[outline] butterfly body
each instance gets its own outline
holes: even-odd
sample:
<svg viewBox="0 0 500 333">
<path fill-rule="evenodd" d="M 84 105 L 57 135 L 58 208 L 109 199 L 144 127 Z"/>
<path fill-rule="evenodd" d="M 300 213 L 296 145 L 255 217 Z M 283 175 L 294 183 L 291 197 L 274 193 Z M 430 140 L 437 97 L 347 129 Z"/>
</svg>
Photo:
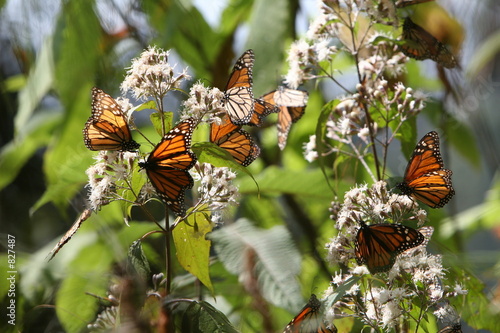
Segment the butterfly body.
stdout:
<svg viewBox="0 0 500 333">
<path fill-rule="evenodd" d="M 254 60 L 254 54 L 252 50 L 247 50 L 236 62 L 229 79 L 226 85 L 223 100 L 223 104 L 232 122 L 236 125 L 240 125 L 248 123 L 252 118 L 254 111 L 254 101 L 252 87 L 253 80 L 252 76 L 252 72 Z"/>
<path fill-rule="evenodd" d="M 367 225 L 362 221 L 360 221 L 361 226 L 357 232 L 355 246 L 355 254 L 359 265 L 366 265 L 371 273 L 385 272 L 391 269 L 395 262 L 397 255 L 409 249 L 416 247 L 423 243 L 425 239 L 424 235 L 417 230 L 400 224 L 383 224 Z"/>
<path fill-rule="evenodd" d="M 83 131 L 84 135 L 84 142 L 87 148 L 91 150 L 130 151 L 134 151 L 138 149 L 140 145 L 133 140 L 128 124 L 121 108 L 113 98 L 95 86 L 92 90 L 92 114 L 86 123 Z"/>
<path fill-rule="evenodd" d="M 338 331 L 334 325 L 332 329 L 325 326 L 321 314 L 321 303 L 313 293 L 308 302 L 302 309 L 299 314 L 294 317 L 286 327 L 282 333 L 335 333 Z"/>
<path fill-rule="evenodd" d="M 222 123 L 220 125 L 213 123 L 211 124 L 210 135 L 210 141 L 229 152 L 236 161 L 243 166 L 247 166 L 251 163 L 258 157 L 260 150 L 249 133 L 244 130 L 239 126 L 235 125 L 230 121 L 229 116 L 225 115 L 222 119 Z"/>
<path fill-rule="evenodd" d="M 184 198 L 185 190 L 193 187 L 193 180 L 188 171 L 196 162 L 196 155 L 190 151 L 191 138 L 195 123 L 193 119 L 189 119 L 176 126 L 165 135 L 162 140 L 153 150 L 145 161 L 139 162 L 139 166 L 143 169 L 145 169 L 149 179 L 158 194 L 173 211 L 179 216 L 185 215 Z"/>
<path fill-rule="evenodd" d="M 457 66 L 457 62 L 455 58 L 445 45 L 420 26 L 416 24 L 407 16 L 403 24 L 403 32 L 402 36 L 405 41 L 405 44 L 401 46 L 401 51 L 409 57 L 419 60 L 430 59 L 447 68 L 453 68 Z"/>
<path fill-rule="evenodd" d="M 438 134 L 433 131 L 425 135 L 418 143 L 412 155 L 405 171 L 405 175 L 403 181 L 396 186 L 403 194 L 410 196 L 426 204 L 432 208 L 441 208 L 452 198 L 455 193 L 451 181 L 452 171 L 444 168 L 444 164 L 440 153 L 439 140 Z"/>
</svg>

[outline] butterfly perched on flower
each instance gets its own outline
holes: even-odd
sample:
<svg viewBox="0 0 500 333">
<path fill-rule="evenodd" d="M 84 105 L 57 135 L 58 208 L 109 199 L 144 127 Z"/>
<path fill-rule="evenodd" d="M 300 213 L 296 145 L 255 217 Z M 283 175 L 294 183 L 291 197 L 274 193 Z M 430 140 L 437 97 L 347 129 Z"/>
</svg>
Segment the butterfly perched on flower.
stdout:
<svg viewBox="0 0 500 333">
<path fill-rule="evenodd" d="M 330 330 L 324 323 L 321 314 L 321 303 L 313 293 L 308 302 L 302 309 L 290 322 L 286 327 L 282 333 L 335 333 L 338 331 L 334 325 Z"/>
<path fill-rule="evenodd" d="M 86 123 L 83 131 L 84 135 L 84 141 L 87 148 L 91 150 L 130 151 L 137 150 L 140 145 L 133 140 L 126 118 L 121 108 L 113 98 L 95 86 L 92 90 L 92 114 Z"/>
<path fill-rule="evenodd" d="M 400 46 L 402 52 L 409 57 L 419 60 L 430 59 L 447 68 L 453 68 L 457 66 L 457 62 L 454 56 L 447 47 L 423 28 L 415 23 L 408 17 L 404 20 L 402 37 L 404 41 L 404 44 Z"/>
<path fill-rule="evenodd" d="M 459 322 L 458 324 L 450 325 L 443 328 L 436 333 L 462 333 L 461 326 L 461 325 Z"/>
<path fill-rule="evenodd" d="M 421 245 L 425 241 L 425 236 L 417 230 L 400 224 L 390 224 L 386 223 L 382 224 L 367 225 L 362 219 L 356 235 L 355 248 L 355 255 L 359 265 L 366 265 L 368 269 L 371 273 L 385 272 L 391 269 L 395 262 L 397 255 L 407 250 Z"/>
<path fill-rule="evenodd" d="M 235 125 L 230 121 L 229 116 L 225 115 L 221 120 L 221 124 L 212 123 L 210 130 L 210 141 L 229 152 L 235 160 L 235 161 L 244 166 L 247 166 L 251 163 L 258 157 L 260 150 L 249 133 L 244 130 L 239 126 Z"/>
<path fill-rule="evenodd" d="M 452 171 L 444 168 L 444 164 L 440 153 L 439 136 L 435 131 L 431 131 L 424 136 L 418 143 L 414 151 L 406 168 L 403 181 L 396 186 L 403 194 L 410 196 L 433 208 L 441 208 L 452 198 L 455 193 L 451 181 Z"/>
<path fill-rule="evenodd" d="M 236 125 L 242 125 L 248 123 L 251 119 L 254 112 L 254 100 L 252 88 L 253 79 L 252 76 L 252 70 L 254 62 L 254 54 L 251 49 L 244 52 L 242 56 L 237 60 L 225 88 L 223 100 L 223 104 L 232 122 Z"/>
<path fill-rule="evenodd" d="M 173 211 L 179 216 L 185 215 L 186 211 L 184 205 L 185 190 L 193 187 L 193 180 L 188 171 L 196 162 L 196 158 L 195 154 L 189 151 L 191 142 L 192 133 L 195 126 L 195 119 L 189 118 L 171 129 L 149 155 L 146 161 L 139 162 L 139 166 L 145 170 L 150 181 L 156 190 L 157 193 Z"/>
<path fill-rule="evenodd" d="M 277 126 L 278 132 L 278 145 L 282 151 L 286 144 L 287 139 L 291 126 L 291 124 L 296 122 L 303 116 L 307 103 L 308 97 L 308 93 L 304 91 L 280 87 L 280 88 L 261 97 L 265 101 L 278 107 L 279 107 L 278 120 Z"/>
</svg>

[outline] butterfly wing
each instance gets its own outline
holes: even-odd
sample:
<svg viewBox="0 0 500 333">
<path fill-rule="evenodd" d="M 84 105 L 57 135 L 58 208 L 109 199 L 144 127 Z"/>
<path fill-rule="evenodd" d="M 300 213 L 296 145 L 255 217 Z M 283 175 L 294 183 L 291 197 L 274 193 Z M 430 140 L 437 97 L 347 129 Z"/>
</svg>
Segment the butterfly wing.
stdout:
<svg viewBox="0 0 500 333">
<path fill-rule="evenodd" d="M 359 265 L 365 264 L 372 273 L 384 272 L 390 270 L 394 264 L 397 255 L 404 251 L 417 246 L 423 243 L 425 239 L 424 235 L 415 229 L 398 224 L 385 224 L 367 225 L 361 221 L 361 226 L 358 231 L 356 236 L 355 253 Z"/>
<path fill-rule="evenodd" d="M 232 122 L 237 125 L 241 125 L 249 122 L 254 112 L 254 101 L 252 89 L 252 71 L 254 60 L 254 54 L 252 50 L 247 50 L 236 62 L 225 89 L 223 101 L 224 106 Z"/>
<path fill-rule="evenodd" d="M 303 115 L 307 104 L 308 94 L 304 91 L 281 87 L 281 88 L 264 95 L 262 99 L 267 102 L 278 106 L 279 108 L 277 128 L 278 130 L 278 145 L 282 151 L 286 144 L 288 134 L 292 124 L 299 120 Z"/>
<path fill-rule="evenodd" d="M 124 115 L 121 108 L 113 98 L 95 86 L 92 90 L 92 114 L 86 123 L 83 131 L 84 135 L 84 141 L 87 148 L 91 150 L 109 150 L 132 151 L 138 149 L 140 145 L 132 139 L 131 133 Z"/>
<path fill-rule="evenodd" d="M 158 194 L 173 211 L 179 216 L 185 215 L 184 198 L 186 189 L 192 188 L 193 184 L 193 180 L 188 171 L 196 162 L 196 157 L 190 150 L 191 138 L 195 123 L 194 119 L 189 119 L 176 126 L 165 135 L 163 139 L 154 149 L 150 154 L 147 161 L 138 163 L 140 167 L 145 169 L 149 179 Z"/>
<path fill-rule="evenodd" d="M 440 152 L 439 137 L 435 131 L 431 131 L 420 140 L 415 149 L 406 168 L 403 182 L 396 186 L 405 194 L 409 195 L 426 204 L 432 208 L 438 208 L 442 207 L 452 198 L 455 193 L 451 181 L 452 171 L 445 169 Z"/>
<path fill-rule="evenodd" d="M 431 59 L 443 66 L 449 68 L 453 68 L 457 66 L 456 60 L 452 53 L 448 50 L 446 46 L 439 41 L 422 27 L 416 24 L 408 17 L 404 20 L 403 29 L 403 38 L 406 42 L 401 47 L 402 52 L 409 57 L 419 60 Z"/>
<path fill-rule="evenodd" d="M 272 113 L 276 113 L 280 111 L 280 109 L 276 106 L 268 102 L 261 98 L 255 100 L 254 107 L 254 112 L 248 124 L 247 125 L 257 126 L 261 126 L 263 122 L 263 119 Z"/>
<path fill-rule="evenodd" d="M 258 157 L 260 150 L 249 133 L 240 128 L 241 126 L 234 125 L 227 115 L 222 118 L 222 123 L 219 125 L 212 123 L 210 133 L 210 141 L 229 152 L 236 161 L 243 166 L 247 166 L 253 162 Z"/>
<path fill-rule="evenodd" d="M 302 309 L 290 322 L 284 329 L 283 333 L 335 333 L 338 331 L 334 325 L 332 329 L 326 327 L 322 319 L 320 310 L 321 308 L 321 303 L 313 293 L 308 302 Z"/>
</svg>

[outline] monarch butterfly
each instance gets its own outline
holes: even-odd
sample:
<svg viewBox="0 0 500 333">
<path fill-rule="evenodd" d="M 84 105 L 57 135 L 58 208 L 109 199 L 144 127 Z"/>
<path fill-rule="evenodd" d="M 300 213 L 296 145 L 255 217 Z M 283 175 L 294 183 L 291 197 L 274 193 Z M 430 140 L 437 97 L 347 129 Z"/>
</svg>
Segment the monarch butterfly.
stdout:
<svg viewBox="0 0 500 333">
<path fill-rule="evenodd" d="M 50 256 L 49 261 L 53 259 L 53 258 L 62 248 L 73 236 L 77 231 L 85 220 L 86 220 L 91 216 L 92 210 L 90 209 L 85 209 L 79 217 L 72 226 L 59 241 L 49 254 Z"/>
<path fill-rule="evenodd" d="M 419 142 L 414 150 L 406 169 L 403 181 L 396 186 L 404 194 L 414 198 L 433 208 L 441 208 L 452 198 L 455 193 L 451 181 L 452 171 L 444 168 L 443 161 L 440 152 L 438 135 L 435 131 L 431 131 L 424 136 Z"/>
<path fill-rule="evenodd" d="M 254 143 L 253 139 L 248 132 L 244 131 L 241 127 L 233 124 L 226 114 L 222 119 L 221 126 L 214 123 L 211 124 L 210 137 L 210 141 L 229 152 L 238 163 L 244 166 L 247 166 L 257 158 L 260 152 L 259 147 Z"/>
<path fill-rule="evenodd" d="M 139 162 L 140 169 L 145 169 L 149 179 L 159 195 L 174 212 L 179 216 L 185 215 L 184 198 L 184 191 L 193 187 L 193 180 L 188 171 L 196 163 L 196 157 L 190 150 L 191 137 L 196 122 L 191 117 L 173 128 L 164 136 L 162 140 L 153 150 L 148 157 L 146 161 Z"/>
<path fill-rule="evenodd" d="M 95 86 L 92 90 L 92 114 L 86 123 L 83 131 L 84 135 L 84 141 L 87 148 L 91 150 L 108 150 L 133 151 L 139 148 L 140 145 L 132 139 L 131 133 L 124 114 L 121 108 L 113 98 Z"/>
<path fill-rule="evenodd" d="M 241 125 L 249 122 L 254 112 L 254 99 L 252 89 L 252 71 L 254 60 L 254 52 L 250 49 L 243 53 L 243 54 L 236 62 L 229 79 L 226 85 L 223 100 L 224 107 L 229 115 L 232 122 L 236 125 Z"/>
<path fill-rule="evenodd" d="M 282 333 L 335 333 L 338 331 L 334 325 L 331 329 L 326 327 L 320 315 L 321 303 L 313 293 L 308 302 L 302 309 L 290 322 L 286 327 Z"/>
<path fill-rule="evenodd" d="M 360 221 L 361 226 L 358 230 L 355 243 L 355 254 L 359 265 L 365 264 L 371 273 L 385 272 L 391 269 L 395 262 L 397 255 L 411 248 L 417 247 L 424 242 L 425 236 L 415 229 L 399 224 L 384 224 L 366 225 L 364 221 Z"/>
<path fill-rule="evenodd" d="M 278 132 L 278 145 L 281 150 L 283 150 L 286 144 L 288 134 L 291 128 L 291 124 L 296 122 L 303 116 L 308 98 L 308 93 L 304 91 L 281 87 L 281 88 L 264 95 L 262 99 L 267 102 L 279 106 L 278 122 L 277 126 Z"/>
<path fill-rule="evenodd" d="M 403 28 L 403 32 L 402 36 L 405 42 L 404 44 L 400 46 L 403 53 L 409 57 L 419 60 L 430 59 L 447 68 L 453 68 L 457 66 L 457 62 L 455 58 L 448 48 L 420 26 L 416 24 L 408 17 L 404 20 Z"/>
<path fill-rule="evenodd" d="M 250 120 L 247 125 L 256 126 L 261 126 L 264 118 L 270 114 L 271 113 L 275 113 L 279 112 L 280 109 L 276 106 L 268 102 L 263 99 L 263 95 L 260 99 L 255 99 L 254 106 L 254 112 Z"/>
<path fill-rule="evenodd" d="M 436 333 L 462 333 L 461 326 L 461 325 L 459 322 L 458 324 L 450 325 L 443 328 Z"/>
</svg>

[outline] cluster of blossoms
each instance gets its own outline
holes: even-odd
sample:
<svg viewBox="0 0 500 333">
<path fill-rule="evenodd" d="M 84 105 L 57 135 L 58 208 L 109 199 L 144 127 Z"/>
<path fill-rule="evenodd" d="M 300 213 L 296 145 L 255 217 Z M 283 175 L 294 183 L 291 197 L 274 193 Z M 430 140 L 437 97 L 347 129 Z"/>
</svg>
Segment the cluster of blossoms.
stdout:
<svg viewBox="0 0 500 333">
<path fill-rule="evenodd" d="M 197 82 L 190 88 L 189 97 L 184 103 L 184 112 L 181 119 L 186 119 L 190 117 L 211 123 L 220 123 L 220 117 L 216 116 L 223 110 L 222 100 L 225 94 L 217 88 L 206 88 L 201 82 Z"/>
<path fill-rule="evenodd" d="M 327 260 L 333 265 L 339 265 L 346 268 L 342 273 L 337 273 L 333 278 L 331 287 L 325 294 L 332 294 L 340 287 L 350 285 L 340 301 L 336 302 L 326 315 L 329 320 L 349 316 L 356 316 L 366 324 L 374 328 L 392 329 L 401 322 L 402 317 L 407 320 L 414 319 L 410 314 L 417 303 L 422 310 L 416 320 L 420 322 L 427 311 L 432 310 L 438 319 L 446 324 L 456 324 L 460 320 L 454 309 L 448 303 L 449 298 L 468 293 L 460 285 L 448 286 L 443 284 L 446 272 L 442 265 L 441 255 L 428 254 L 426 246 L 432 234 L 432 227 L 425 227 L 418 229 L 427 239 L 421 245 L 401 253 L 392 268 L 388 271 L 385 280 L 373 279 L 366 267 L 357 265 L 354 247 L 357 232 L 361 220 L 368 221 L 372 224 L 387 223 L 401 223 L 405 221 L 415 221 L 418 226 L 422 226 L 427 220 L 427 213 L 418 207 L 417 203 L 404 195 L 390 194 L 384 181 L 379 181 L 370 187 L 366 185 L 358 186 L 347 192 L 343 203 L 333 202 L 330 210 L 339 234 L 326 245 L 328 252 Z M 356 276 L 362 277 L 355 283 L 351 283 Z"/>
<path fill-rule="evenodd" d="M 208 205 L 209 210 L 213 213 L 211 219 L 213 223 L 222 223 L 223 213 L 230 205 L 237 205 L 238 193 L 238 188 L 231 182 L 236 178 L 236 174 L 227 167 L 215 167 L 208 163 L 201 164 L 197 163 L 192 172 L 193 178 L 200 181 L 200 184 L 197 190 L 198 191 L 199 199 L 197 206 Z"/>
<path fill-rule="evenodd" d="M 165 96 L 168 91 L 180 88 L 182 81 L 190 79 L 186 68 L 180 73 L 176 74 L 174 70 L 175 66 L 171 66 L 168 61 L 169 51 L 160 50 L 153 46 L 142 53 L 140 57 L 134 59 L 125 79 L 122 83 L 121 88 L 123 92 L 130 90 L 134 93 L 135 98 L 139 99 L 146 100 L 152 96 L 159 100 Z"/>
<path fill-rule="evenodd" d="M 161 100 L 169 90 L 178 89 L 183 80 L 189 79 L 186 68 L 179 74 L 175 74 L 174 69 L 168 62 L 169 51 L 164 51 L 155 47 L 150 47 L 134 60 L 121 87 L 123 91 L 131 90 L 137 98 L 144 100 L 155 97 L 160 112 L 162 108 Z M 90 208 L 95 211 L 100 207 L 114 200 L 124 199 L 120 190 L 131 189 L 130 181 L 134 162 L 138 157 L 138 153 L 132 152 L 100 151 L 96 158 L 97 162 L 87 170 Z M 215 223 L 220 223 L 224 209 L 237 203 L 237 198 L 238 189 L 230 182 L 237 176 L 227 168 L 215 168 L 209 164 L 197 165 L 195 169 L 191 169 L 194 178 L 200 182 L 198 193 L 200 198 L 197 206 L 205 205 L 214 212 L 211 219 Z M 198 121 L 213 122 L 220 122 L 220 115 L 222 108 L 223 92 L 216 88 L 209 88 L 198 82 L 191 87 L 189 97 L 184 103 L 184 108 L 180 115 L 181 120 L 193 117 Z M 142 186 L 137 200 L 144 202 L 155 195 L 155 190 L 149 181 Z M 117 99 L 123 112 L 130 120 L 130 113 L 134 109 L 127 99 Z"/>
<path fill-rule="evenodd" d="M 122 152 L 124 153 L 105 151 L 100 151 L 96 158 L 96 163 L 89 167 L 86 171 L 89 181 L 87 185 L 89 189 L 89 203 L 92 210 L 97 211 L 101 206 L 121 197 L 118 193 L 119 190 L 127 187 L 126 180 L 130 178 L 134 164 L 133 163 L 137 157 L 137 153 L 131 152 Z"/>
</svg>

